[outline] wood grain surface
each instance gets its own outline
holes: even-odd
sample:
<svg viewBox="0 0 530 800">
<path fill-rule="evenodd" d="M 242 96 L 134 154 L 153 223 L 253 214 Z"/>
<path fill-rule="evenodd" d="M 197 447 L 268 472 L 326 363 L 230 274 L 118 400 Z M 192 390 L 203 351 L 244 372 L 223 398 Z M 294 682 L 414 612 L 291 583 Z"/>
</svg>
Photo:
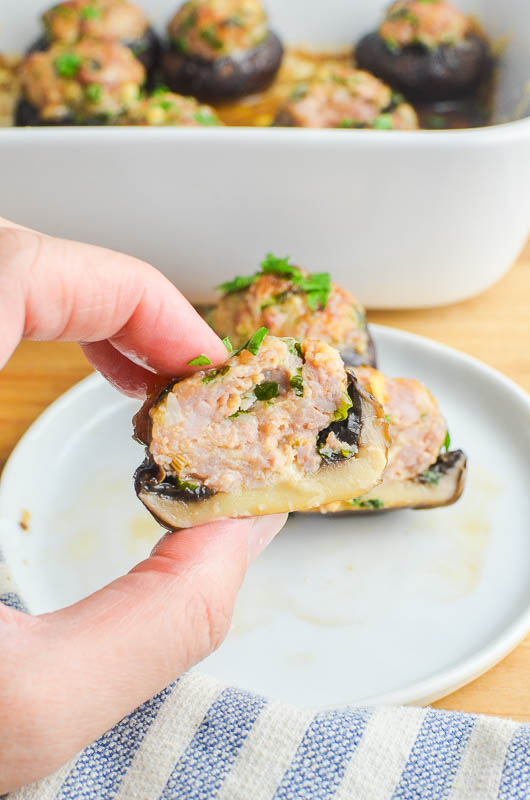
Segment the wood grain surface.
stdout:
<svg viewBox="0 0 530 800">
<path fill-rule="evenodd" d="M 423 310 L 401 311 L 371 311 L 369 321 L 390 325 L 426 336 L 475 356 L 499 370 L 530 392 L 530 241 L 513 268 L 496 286 L 474 299 L 448 307 Z M 91 369 L 77 344 L 23 342 L 0 375 L 0 470 L 19 438 L 40 413 L 65 390 L 90 373 Z M 490 671 L 467 686 L 435 703 L 436 707 L 500 715 L 530 722 L 530 635 L 518 648 Z"/>
</svg>

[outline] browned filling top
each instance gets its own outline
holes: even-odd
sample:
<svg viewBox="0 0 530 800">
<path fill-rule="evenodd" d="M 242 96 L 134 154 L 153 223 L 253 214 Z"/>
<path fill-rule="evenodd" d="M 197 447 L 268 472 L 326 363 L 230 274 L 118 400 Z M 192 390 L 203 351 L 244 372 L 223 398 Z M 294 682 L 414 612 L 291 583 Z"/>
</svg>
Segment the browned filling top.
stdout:
<svg viewBox="0 0 530 800">
<path fill-rule="evenodd" d="M 171 41 L 175 48 L 185 55 L 194 55 L 207 60 L 213 60 L 239 52 L 252 49 L 264 41 L 268 34 L 267 17 L 260 0 L 188 0 L 179 10 L 167 26 Z"/>
<path fill-rule="evenodd" d="M 67 0 L 54 6 L 43 14 L 43 20 L 48 40 L 52 42 L 59 41 L 70 44 L 74 43 L 83 37 L 128 42 L 132 42 L 142 37 L 148 27 L 148 22 L 141 8 L 129 0 Z"/>
<path fill-rule="evenodd" d="M 449 45 L 461 43 L 471 31 L 473 27 L 471 20 L 447 0 L 398 0 L 389 7 L 384 20 L 379 29 L 379 33 L 391 50 L 396 50 L 409 45 L 421 45 L 428 49 L 434 49 L 441 45 Z"/>
</svg>

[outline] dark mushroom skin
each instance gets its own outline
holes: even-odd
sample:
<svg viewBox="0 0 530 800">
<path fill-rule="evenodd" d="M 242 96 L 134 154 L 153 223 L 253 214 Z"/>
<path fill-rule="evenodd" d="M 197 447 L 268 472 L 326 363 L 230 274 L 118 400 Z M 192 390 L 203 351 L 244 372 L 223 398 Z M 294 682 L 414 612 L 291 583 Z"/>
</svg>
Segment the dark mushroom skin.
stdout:
<svg viewBox="0 0 530 800">
<path fill-rule="evenodd" d="M 261 44 L 252 50 L 212 61 L 208 61 L 192 55 L 185 56 L 170 48 L 163 55 L 163 70 L 166 82 L 173 91 L 191 95 L 204 102 L 227 102 L 262 91 L 270 85 L 278 71 L 283 57 L 283 46 L 278 36 L 271 31 L 266 40 Z"/>
<path fill-rule="evenodd" d="M 471 21 L 445 0 L 399 0 L 389 8 L 385 20 L 378 30 L 365 35 L 356 46 L 354 53 L 355 62 L 360 68 L 371 72 L 405 95 L 410 101 L 437 102 L 458 99 L 473 93 L 491 73 L 493 60 L 488 42 Z M 437 26 L 435 15 L 444 15 Z"/>
<path fill-rule="evenodd" d="M 465 455 L 460 449 L 440 455 L 436 462 L 424 473 L 414 478 L 400 481 L 396 480 L 383 483 L 365 495 L 345 502 L 334 503 L 318 509 L 319 513 L 335 516 L 389 512 L 393 510 L 406 509 L 424 510 L 452 505 L 458 501 L 465 487 L 467 460 Z"/>
<path fill-rule="evenodd" d="M 278 71 L 283 57 L 283 46 L 278 36 L 268 28 L 267 18 L 260 0 L 232 0 L 228 3 L 217 0 L 188 0 L 177 12 L 168 25 L 169 44 L 163 56 L 163 71 L 166 83 L 173 91 L 186 95 L 191 95 L 204 102 L 227 102 L 262 91 L 270 85 Z"/>
<path fill-rule="evenodd" d="M 310 509 L 316 496 L 323 502 L 345 499 L 352 487 L 373 487 L 379 482 L 387 462 L 388 428 L 380 404 L 359 385 L 352 371 L 345 369 L 337 352 L 327 344 L 311 339 L 302 344 L 266 335 L 259 353 L 250 354 L 245 348 L 220 367 L 205 370 L 170 384 L 154 402 L 148 401 L 134 419 L 135 439 L 147 445 L 145 462 L 136 470 L 134 482 L 137 495 L 155 518 L 168 529 L 188 527 L 215 519 Z M 196 413 L 201 414 L 201 427 L 197 425 Z M 266 396 L 257 391 L 266 387 Z"/>
</svg>

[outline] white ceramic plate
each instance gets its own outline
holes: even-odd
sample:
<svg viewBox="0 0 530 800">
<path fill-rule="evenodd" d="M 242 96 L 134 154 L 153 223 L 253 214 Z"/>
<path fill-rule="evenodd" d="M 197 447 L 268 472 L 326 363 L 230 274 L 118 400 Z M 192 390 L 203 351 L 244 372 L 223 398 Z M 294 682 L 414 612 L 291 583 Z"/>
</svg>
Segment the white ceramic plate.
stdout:
<svg viewBox="0 0 530 800">
<path fill-rule="evenodd" d="M 405 511 L 360 518 L 292 517 L 285 530 L 252 569 L 241 593 L 228 641 L 199 668 L 227 682 L 297 704 L 328 706 L 369 701 L 410 703 L 433 700 L 482 673 L 512 649 L 530 627 L 530 497 L 527 489 L 530 460 L 530 400 L 516 385 L 475 360 L 427 340 L 386 328 L 374 327 L 381 367 L 390 374 L 419 377 L 434 391 L 449 422 L 453 443 L 470 455 L 469 483 L 462 500 L 452 508 L 429 511 Z M 117 394 L 98 377 L 91 377 L 73 389 L 47 410 L 22 439 L 6 466 L 0 489 L 0 546 L 32 613 L 49 611 L 74 601 L 108 582 L 147 555 L 161 532 L 133 495 L 131 475 L 143 452 L 131 439 L 131 416 L 137 404 Z M 31 513 L 27 532 L 18 525 L 23 509 Z"/>
</svg>

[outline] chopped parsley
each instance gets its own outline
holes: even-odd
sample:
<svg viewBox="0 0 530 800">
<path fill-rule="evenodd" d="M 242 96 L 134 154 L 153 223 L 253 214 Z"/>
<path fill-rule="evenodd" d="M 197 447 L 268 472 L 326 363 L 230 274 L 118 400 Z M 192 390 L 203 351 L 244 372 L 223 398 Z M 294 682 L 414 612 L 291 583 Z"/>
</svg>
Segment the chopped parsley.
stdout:
<svg viewBox="0 0 530 800">
<path fill-rule="evenodd" d="M 345 118 L 340 121 L 338 128 L 345 128 L 349 129 L 356 128 L 361 128 L 366 127 L 364 123 L 358 120 L 351 118 Z"/>
<path fill-rule="evenodd" d="M 374 129 L 381 130 L 388 130 L 393 129 L 393 122 L 391 114 L 382 114 L 376 118 L 373 124 Z"/>
<path fill-rule="evenodd" d="M 269 252 L 261 264 L 261 271 L 251 276 L 237 276 L 232 280 L 222 284 L 218 287 L 223 293 L 228 294 L 244 290 L 253 284 L 264 274 L 275 274 L 291 281 L 294 287 L 294 291 L 299 290 L 307 295 L 308 304 L 311 309 L 325 308 L 331 289 L 331 279 L 329 273 L 310 273 L 308 277 L 304 276 L 299 268 L 291 264 L 288 257 L 280 258 Z M 277 297 L 280 302 L 287 297 L 286 292 Z M 262 307 L 266 307 L 273 303 L 266 301 Z"/>
<path fill-rule="evenodd" d="M 438 114 L 433 114 L 428 117 L 427 122 L 428 127 L 432 129 L 442 129 L 445 125 L 445 121 L 444 117 Z"/>
<path fill-rule="evenodd" d="M 102 86 L 97 83 L 91 83 L 86 87 L 85 92 L 85 96 L 89 102 L 94 103 L 98 103 L 101 99 L 103 91 Z"/>
<path fill-rule="evenodd" d="M 217 288 L 224 293 L 227 294 L 235 293 L 247 288 L 255 282 L 259 276 L 255 275 L 253 276 L 237 276 L 232 280 L 219 285 Z"/>
<path fill-rule="evenodd" d="M 200 109 L 194 113 L 194 118 L 199 124 L 207 126 L 218 126 L 219 122 L 216 116 L 211 112 L 206 109 Z"/>
<path fill-rule="evenodd" d="M 388 414 L 385 414 L 385 421 L 386 419 L 387 423 L 392 424 L 393 420 L 393 419 L 392 415 Z"/>
<path fill-rule="evenodd" d="M 71 52 L 64 52 L 55 59 L 54 64 L 56 71 L 60 77 L 67 78 L 74 78 L 77 74 L 82 62 L 81 58 L 78 54 Z"/>
<path fill-rule="evenodd" d="M 178 51 L 184 54 L 188 53 L 189 48 L 187 42 L 185 38 L 181 36 L 173 39 L 174 45 Z"/>
<path fill-rule="evenodd" d="M 349 394 L 344 393 L 343 397 L 343 401 L 339 407 L 335 410 L 333 419 L 336 421 L 342 421 L 347 419 L 349 410 L 353 404 Z"/>
<path fill-rule="evenodd" d="M 268 328 L 264 327 L 260 327 L 253 335 L 243 347 L 242 350 L 246 349 L 254 355 L 256 355 L 258 352 L 264 339 L 268 332 Z"/>
<path fill-rule="evenodd" d="M 239 417 L 241 415 L 250 413 L 250 410 L 246 410 L 240 409 L 233 414 L 228 417 L 231 418 L 231 419 Z"/>
<path fill-rule="evenodd" d="M 83 20 L 98 19 L 101 17 L 101 10 L 92 6 L 87 6 L 81 10 L 80 16 Z"/>
<path fill-rule="evenodd" d="M 445 452 L 448 452 L 451 444 L 451 437 L 449 433 L 447 430 L 443 445 L 443 447 L 445 450 Z"/>
<path fill-rule="evenodd" d="M 212 362 L 206 355 L 202 354 L 186 362 L 190 366 L 201 366 L 210 365 Z"/>
<path fill-rule="evenodd" d="M 302 372 L 302 368 L 298 368 L 296 375 L 291 375 L 289 382 L 291 387 L 296 395 L 302 397 L 304 396 L 304 392 Z"/>
<path fill-rule="evenodd" d="M 405 98 L 403 94 L 399 92 L 395 91 L 392 91 L 391 98 L 391 105 L 393 106 L 397 106 L 405 102 Z"/>
<path fill-rule="evenodd" d="M 290 95 L 290 100 L 294 102 L 305 98 L 308 92 L 309 87 L 307 83 L 301 83 L 296 85 Z"/>
<path fill-rule="evenodd" d="M 157 106 L 163 110 L 165 111 L 169 111 L 173 106 L 173 101 L 167 99 L 163 99 L 159 101 L 158 100 Z"/>
<path fill-rule="evenodd" d="M 224 46 L 222 41 L 216 34 L 213 26 L 208 26 L 200 30 L 200 37 L 211 46 L 214 50 L 221 50 Z"/>
<path fill-rule="evenodd" d="M 272 399 L 278 396 L 279 392 L 279 386 L 277 382 L 271 381 L 267 381 L 254 387 L 254 393 L 258 401 L 267 401 Z"/>
<path fill-rule="evenodd" d="M 153 97 L 154 97 L 171 92 L 170 91 L 170 90 L 167 86 L 163 85 L 161 85 L 154 89 L 151 95 Z"/>
<path fill-rule="evenodd" d="M 218 377 L 226 375 L 230 369 L 230 365 L 224 365 L 224 366 L 210 371 L 203 377 L 202 381 L 205 385 L 209 383 Z"/>
<path fill-rule="evenodd" d="M 386 18 L 390 21 L 394 21 L 403 20 L 409 22 L 413 26 L 417 26 L 419 22 L 418 18 L 411 12 L 409 8 L 401 7 L 394 11 L 391 11 Z"/>
<path fill-rule="evenodd" d="M 231 342 L 229 337 L 226 337 L 222 339 L 222 341 L 226 348 L 228 352 L 233 352 L 233 346 Z"/>
<path fill-rule="evenodd" d="M 361 498 L 356 498 L 351 500 L 350 503 L 352 506 L 365 509 L 372 509 L 376 510 L 384 507 L 384 502 L 377 498 L 367 500 L 363 500 L 361 496 Z"/>
<path fill-rule="evenodd" d="M 419 480 L 423 483 L 429 483 L 427 484 L 437 485 L 439 482 L 441 477 L 441 473 L 437 471 L 431 470 L 427 470 L 419 476 Z"/>
<path fill-rule="evenodd" d="M 302 347 L 301 343 L 293 338 L 287 337 L 284 340 L 286 343 L 291 354 L 297 356 L 303 360 L 303 354 Z"/>
</svg>

